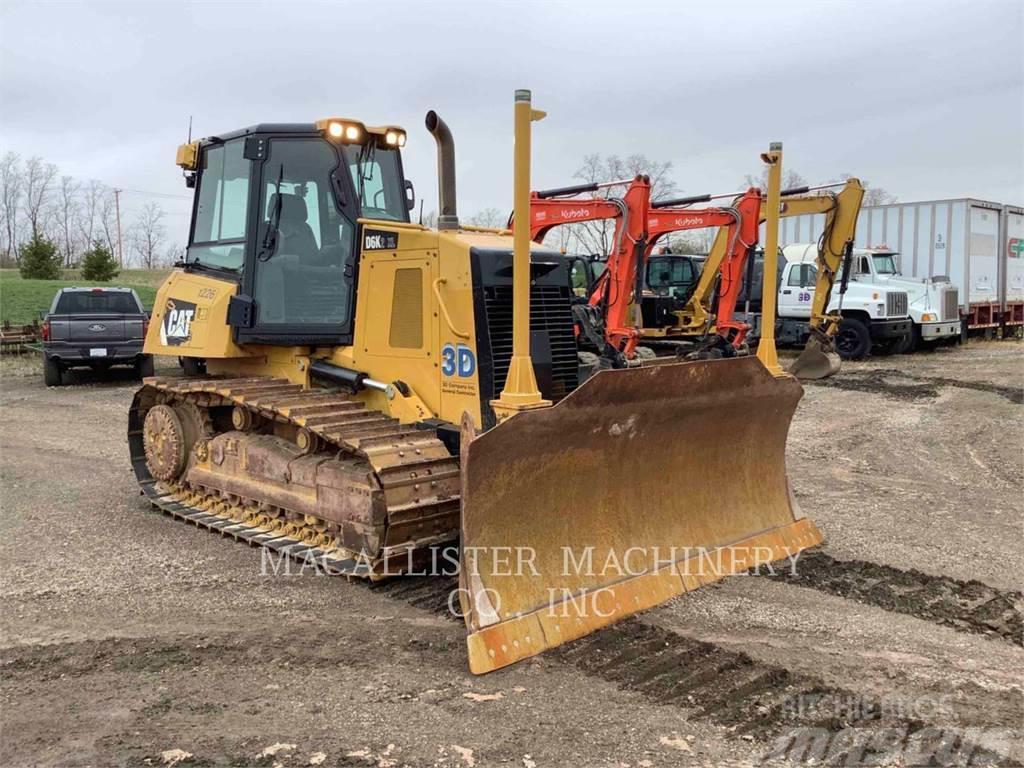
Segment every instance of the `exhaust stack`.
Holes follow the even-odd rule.
[[[425,123],[426,127],[433,136],[437,144],[438,158],[439,206],[438,230],[455,230],[459,228],[456,199],[455,159],[454,142],[450,129],[442,118],[435,111],[431,110],[426,114]]]

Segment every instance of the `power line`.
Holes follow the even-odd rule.
[[[170,193],[156,192],[127,188],[119,188],[124,192],[144,195],[154,197],[185,200],[191,200],[193,196],[185,195],[177,195]]]

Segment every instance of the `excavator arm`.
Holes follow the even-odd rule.
[[[865,189],[857,178],[849,178],[839,192],[811,195],[809,186],[783,191],[780,216],[789,217],[812,214],[825,214],[825,223],[818,250],[816,285],[810,316],[811,337],[804,351],[791,368],[791,372],[805,378],[822,378],[838,370],[837,358],[832,350],[832,340],[837,331],[841,316],[826,311],[845,256],[853,244],[857,219]],[[706,321],[709,313],[708,307],[715,274],[729,253],[730,236],[728,230],[720,229],[705,263],[700,279],[686,307],[680,314],[684,327],[693,327],[699,321]],[[766,219],[766,203],[761,201],[759,223]]]
[[[606,269],[592,287],[587,304],[600,312],[605,341],[615,355],[633,358],[637,342],[639,323],[630,320],[629,311],[634,295],[639,295],[638,284],[647,247],[646,219],[650,203],[650,182],[648,177],[639,175],[631,181],[622,198],[580,198],[564,199],[564,196],[596,191],[605,185],[595,183],[531,193],[530,202],[530,238],[539,243],[554,227],[566,224],[615,219],[615,234]]]
[[[716,273],[722,273],[716,320],[716,332],[736,348],[742,344],[749,328],[747,324],[734,319],[735,306],[740,293],[745,266],[758,240],[759,218],[762,206],[762,196],[759,190],[751,188],[735,200],[732,206],[706,209],[679,208],[674,206],[709,200],[709,195],[654,203],[648,217],[649,249],[662,236],[671,232],[718,226],[723,248],[713,268],[706,263],[695,291],[708,295]],[[702,320],[707,319],[706,311]]]

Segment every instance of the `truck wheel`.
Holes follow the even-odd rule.
[[[862,359],[868,355],[872,345],[869,328],[865,322],[857,318],[846,317],[842,319],[835,340],[836,349],[842,359],[851,360]]]
[[[916,324],[912,324],[911,332],[900,340],[896,342],[892,349],[892,354],[908,354],[913,353],[916,349],[921,337],[919,328]]]
[[[59,363],[54,359],[44,357],[44,382],[46,386],[62,386],[62,372]]]
[[[154,360],[152,355],[142,355],[135,364],[136,375],[139,379],[155,376]]]

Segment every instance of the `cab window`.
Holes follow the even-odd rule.
[[[816,268],[814,265],[802,264],[794,267],[790,270],[788,278],[788,285],[792,287],[813,287],[816,279]]]
[[[249,196],[251,163],[243,157],[243,140],[233,140],[219,146],[212,146],[203,151],[202,162],[192,240],[187,252],[187,261],[212,267],[237,271],[242,268],[245,254],[245,238]]]
[[[692,263],[689,259],[668,258],[650,260],[648,268],[648,286],[655,289],[691,284],[694,279],[694,272]]]
[[[884,253],[882,254],[873,254],[872,259],[874,264],[875,270],[878,274],[889,275],[899,274],[895,261],[895,254]]]
[[[361,207],[361,217],[397,221],[408,221],[408,211],[398,152],[394,150],[377,148],[374,142],[363,144],[344,145],[343,150]]]
[[[339,213],[330,176],[340,163],[336,150],[322,139],[279,138],[270,140],[268,156],[264,163],[259,206],[260,225],[257,233],[254,284],[258,326],[336,326],[346,323],[350,317],[351,287],[346,271],[351,262],[354,239],[354,222]]]

